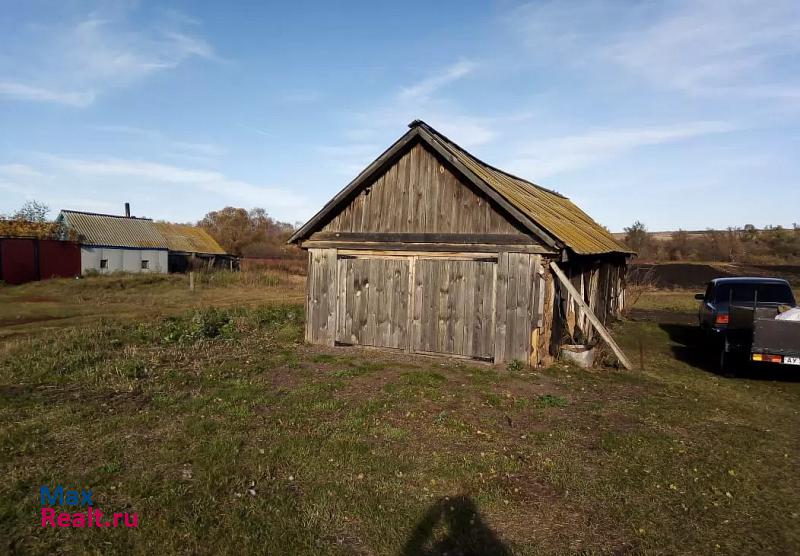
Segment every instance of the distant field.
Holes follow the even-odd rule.
[[[189,292],[186,277],[105,277],[74,281],[51,281],[0,290],[0,553],[205,554],[456,554],[467,550],[482,554],[656,553],[661,554],[791,554],[800,552],[800,443],[800,382],[795,374],[770,372],[731,379],[716,375],[700,347],[687,296],[682,292],[645,292],[629,320],[617,325],[614,334],[639,368],[630,372],[609,368],[588,372],[560,364],[538,371],[350,348],[326,349],[303,345],[303,278],[281,274],[205,275],[195,292]],[[60,484],[92,488],[98,509],[139,513],[139,529],[41,529],[38,486]]]
[[[636,262],[631,265],[629,273],[629,282],[646,281],[657,288],[701,288],[709,281],[715,278],[739,276],[767,276],[784,278],[796,287],[800,287],[800,265],[756,265],[725,263],[652,263]]]

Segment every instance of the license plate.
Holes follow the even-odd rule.
[[[800,357],[794,357],[786,356],[782,359],[784,364],[793,365],[800,365]]]

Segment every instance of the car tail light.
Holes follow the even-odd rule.
[[[729,314],[718,314],[715,319],[715,324],[728,324],[729,322]]]
[[[756,353],[751,356],[753,361],[761,362],[778,363],[782,363],[782,356],[778,355],[766,354]]]

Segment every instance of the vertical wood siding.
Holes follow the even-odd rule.
[[[400,259],[367,258],[361,259],[342,258],[337,263],[339,288],[338,311],[338,321],[336,329],[336,341],[349,344],[406,349],[408,342],[407,334],[409,291],[409,261]]]
[[[466,234],[493,233],[511,234],[518,233],[517,228],[512,224],[491,205],[489,200],[455,175],[431,152],[418,143],[402,156],[371,184],[360,193],[321,229],[325,232],[462,233]]]
[[[494,330],[492,326],[492,302],[495,263],[480,261],[418,259],[415,271],[411,347],[413,351],[444,353],[479,358],[492,358],[494,354]]]
[[[307,282],[306,319],[306,340],[312,343],[328,345],[333,345],[335,336],[336,292],[336,275],[337,249],[310,249],[309,254],[309,262]]]
[[[494,362],[510,361],[515,359],[525,362],[529,361],[531,350],[531,335],[534,325],[537,325],[541,317],[541,313],[539,289],[542,285],[542,278],[539,272],[542,258],[538,255],[504,252],[499,255],[497,266],[496,305],[496,332]]]
[[[544,278],[541,272],[541,256],[522,253],[500,253],[496,262],[491,260],[413,256],[393,256],[337,257],[336,249],[311,249],[309,262],[306,341],[332,346],[336,343],[403,349],[411,352],[448,354],[470,358],[491,359],[498,363],[518,359],[526,362],[530,360],[532,341],[538,342],[539,335],[533,332],[543,327]]]

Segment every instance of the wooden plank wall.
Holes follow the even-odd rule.
[[[403,349],[413,352],[453,354],[459,356],[492,359],[497,363],[518,360],[536,364],[541,357],[537,348],[546,334],[548,325],[543,312],[549,301],[545,291],[546,274],[541,271],[542,256],[523,253],[501,252],[496,261],[479,258],[451,258],[412,256],[339,257],[336,249],[311,249],[309,253],[306,341],[332,346],[335,342],[350,344]]]
[[[498,255],[495,303],[495,314],[496,330],[494,359],[496,363],[514,360],[528,362],[530,358],[533,326],[538,323],[541,313],[539,289],[543,286],[542,276],[539,272],[542,258],[538,255],[505,252]]]
[[[445,353],[486,359],[494,357],[493,296],[494,272],[495,263],[475,260],[444,260],[418,259],[414,273],[414,291],[411,346],[411,351]]]
[[[312,343],[328,345],[334,345],[335,330],[336,302],[337,294],[336,289],[337,249],[310,249],[307,282],[306,315],[306,340]]]
[[[626,266],[624,261],[600,259],[596,260],[576,261],[561,265],[563,270],[577,290],[582,293],[583,300],[588,304],[596,316],[604,325],[621,316],[624,294]],[[557,286],[558,296],[555,307],[555,317],[559,322],[555,323],[554,330],[559,336],[564,335],[569,339],[566,341],[582,344],[592,344],[595,340],[595,331],[584,314],[564,289]]]
[[[368,232],[421,233],[496,234],[518,234],[519,230],[494,208],[486,197],[474,191],[471,186],[461,180],[440,161],[435,154],[420,144],[416,144],[359,194],[322,228],[321,232]]]
[[[339,291],[336,341],[349,344],[406,349],[408,342],[409,260],[394,258],[342,258],[337,262]]]

